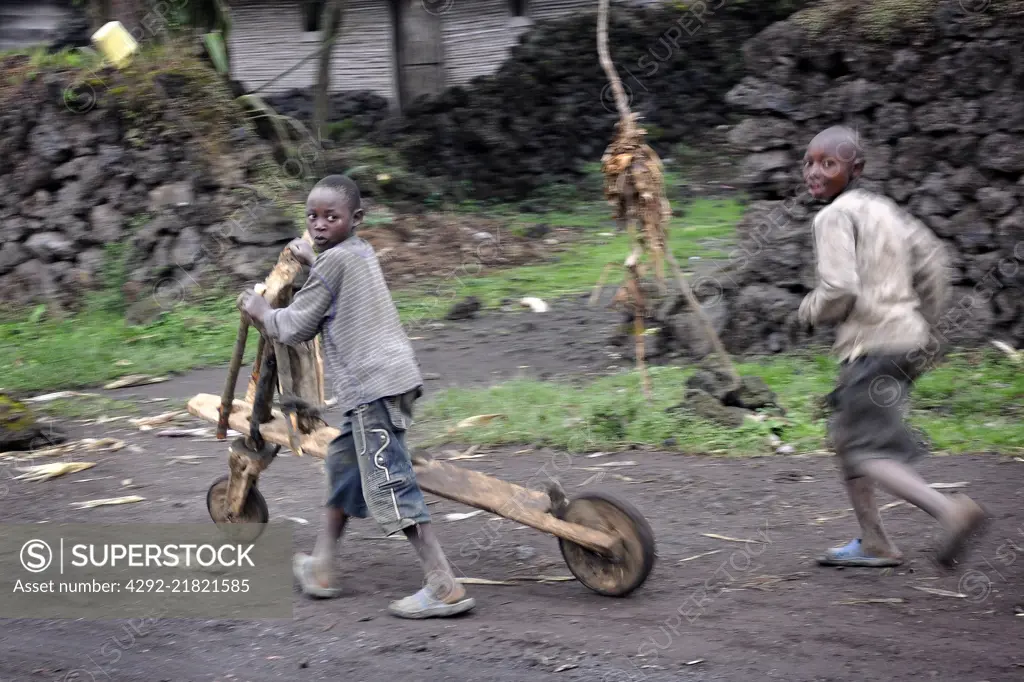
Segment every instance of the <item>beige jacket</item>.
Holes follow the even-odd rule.
[[[853,359],[862,355],[909,352],[927,346],[933,329],[945,311],[950,293],[949,259],[942,241],[926,226],[885,197],[860,189],[853,189],[842,194],[816,215],[813,225],[818,281],[817,287],[802,302],[799,313],[801,322],[817,325],[839,324],[834,350],[841,360]]]

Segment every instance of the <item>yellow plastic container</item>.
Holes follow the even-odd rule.
[[[97,50],[108,60],[119,68],[124,67],[138,51],[139,45],[119,21],[111,21],[104,25],[93,34],[91,39]]]

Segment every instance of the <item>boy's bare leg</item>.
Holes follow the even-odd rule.
[[[858,522],[862,533],[862,543],[865,550],[870,556],[887,557],[902,560],[903,556],[885,532],[879,509],[876,502],[874,492],[874,485],[871,479],[867,477],[859,477],[846,481],[847,489]]]
[[[338,542],[343,534],[348,518],[342,509],[328,507],[325,512],[323,528],[318,536],[313,553],[313,572],[317,583],[322,587],[327,588],[331,586],[332,570]]]
[[[890,493],[913,504],[938,520],[946,532],[946,537],[937,557],[940,563],[950,567],[959,557],[969,537],[984,527],[988,514],[968,496],[949,497],[932,488],[906,464],[890,460],[878,459],[865,462],[862,466],[865,475]]]
[[[312,556],[300,553],[293,558],[293,572],[304,593],[311,597],[328,599],[339,596],[341,592],[338,588],[332,586],[333,561],[338,541],[344,531],[348,518],[342,509],[329,507],[325,511],[323,527],[318,537]]]
[[[429,522],[424,522],[412,527],[404,529],[404,533],[417,552],[426,575],[427,584],[416,593],[391,603],[388,610],[397,617],[416,619],[453,616],[467,612],[474,608],[475,600],[467,596],[464,587],[457,582],[450,565]]]
[[[866,477],[891,494],[908,502],[921,509],[947,527],[952,521],[956,512],[956,506],[947,496],[932,488],[912,469],[903,463],[887,459],[873,459],[862,463],[861,468]]]
[[[465,597],[465,588],[456,581],[454,574],[431,524],[427,523],[422,523],[404,530],[406,536],[416,551],[424,571],[429,586],[437,598],[448,603],[456,603]]]

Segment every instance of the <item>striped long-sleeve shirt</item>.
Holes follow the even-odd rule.
[[[265,332],[274,340],[289,345],[309,341],[321,332],[325,365],[332,378],[336,398],[343,413],[379,399],[403,394],[421,386],[422,378],[409,340],[402,326],[375,253],[371,245],[355,235],[340,244],[323,252],[316,258],[307,281],[288,307],[271,311],[264,318]]]
[[[853,189],[842,194],[817,214],[813,222],[814,243],[817,260],[818,285],[802,302],[799,313],[800,319],[815,324],[839,324],[834,350],[840,359],[852,359],[861,355],[895,353],[918,350],[928,345],[933,331],[945,311],[951,290],[950,263],[943,243],[929,228],[887,198],[861,189]]]

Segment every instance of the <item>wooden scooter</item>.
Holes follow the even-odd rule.
[[[293,348],[274,343],[261,335],[245,400],[234,399],[234,391],[251,323],[243,313],[223,395],[198,394],[188,402],[188,412],[217,426],[217,437],[225,439],[228,427],[243,434],[230,444],[229,474],[216,480],[207,492],[207,507],[212,519],[235,535],[256,539],[269,521],[269,509],[256,484],[283,446],[297,454],[324,459],[329,443],[341,433],[324,422],[319,411],[324,404],[323,363],[316,340]],[[586,492],[569,501],[557,480],[551,479],[546,492],[530,489],[468,469],[416,455],[413,460],[415,476],[422,490],[499,516],[556,536],[568,568],[581,583],[603,596],[626,596],[644,583],[654,566],[655,542],[650,525],[634,506],[603,492]],[[303,267],[287,248],[259,291],[273,307],[285,307],[291,299],[293,283]],[[275,388],[280,392],[279,408],[274,407]]]

